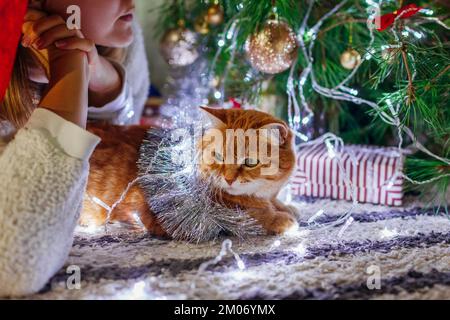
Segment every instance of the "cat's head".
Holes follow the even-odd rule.
[[[202,154],[201,169],[203,175],[209,177],[216,188],[231,195],[246,195],[264,198],[270,198],[276,196],[280,190],[287,182],[295,167],[295,154],[293,144],[293,134],[285,122],[266,113],[253,110],[231,109],[222,109],[202,108],[210,125],[203,135],[199,146]]]

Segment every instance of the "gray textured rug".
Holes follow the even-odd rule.
[[[437,214],[435,208],[424,209],[424,204],[413,198],[406,198],[403,208],[393,208],[364,204],[359,205],[353,214],[351,224],[325,228],[306,228],[306,221],[321,209],[325,211],[316,222],[321,223],[333,222],[350,207],[351,203],[343,201],[317,200],[295,201],[301,212],[299,231],[280,237],[265,237],[253,238],[241,243],[231,238],[233,251],[241,257],[242,263],[229,251],[219,263],[205,264],[221,252],[222,243],[189,244],[155,239],[142,234],[134,234],[115,230],[106,235],[103,229],[89,232],[83,228],[77,231],[72,251],[65,267],[55,276],[41,293],[30,297],[34,299],[390,299],[450,299],[450,218],[443,213]],[[80,269],[80,288],[68,289],[66,282],[73,283],[72,271]]]

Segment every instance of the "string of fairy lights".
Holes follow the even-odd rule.
[[[349,0],[342,0],[331,10],[317,21],[313,26],[309,27],[308,22],[316,0],[310,0],[301,25],[297,33],[297,38],[301,52],[308,64],[302,71],[297,82],[299,87],[295,87],[295,79],[296,61],[291,67],[287,83],[286,91],[288,98],[288,121],[294,132],[300,140],[296,147],[298,152],[306,147],[322,144],[326,146],[329,157],[336,159],[339,168],[343,175],[345,184],[351,191],[352,206],[332,223],[321,224],[315,223],[326,211],[326,207],[319,210],[308,219],[308,228],[329,228],[343,225],[338,233],[339,238],[350,227],[354,220],[352,214],[359,203],[356,196],[356,189],[343,165],[342,157],[344,150],[349,153],[353,169],[357,166],[357,161],[351,148],[346,148],[343,139],[329,132],[314,140],[302,132],[302,128],[309,125],[314,115],[306,97],[304,87],[309,80],[315,92],[325,97],[337,100],[348,101],[360,106],[364,105],[375,110],[381,119],[386,123],[397,128],[398,146],[387,151],[380,151],[399,158],[411,152],[415,148],[438,160],[450,165],[450,160],[435,154],[422,145],[414,134],[411,129],[402,124],[399,118],[399,105],[395,106],[388,103],[389,113],[381,108],[376,102],[370,101],[358,96],[358,90],[348,87],[347,83],[352,80],[363,62],[371,59],[377,50],[374,46],[374,31],[376,27],[374,22],[380,14],[380,8],[383,1],[366,0],[367,8],[367,27],[369,32],[370,40],[364,57],[353,69],[346,78],[333,88],[327,88],[318,83],[313,67],[315,62],[313,56],[313,51],[318,33],[326,20],[338,12]],[[231,41],[231,58],[224,73],[226,77],[231,66],[237,47],[238,23],[243,21],[236,15],[227,24],[224,32],[218,41],[219,47],[212,62],[212,71],[227,41]],[[232,254],[240,271],[245,269],[245,263],[236,252],[231,249],[232,241],[227,238],[222,244],[219,254],[199,267],[197,277],[207,271],[208,267],[216,265],[227,255]],[[420,181],[412,179],[402,172],[401,166],[386,183],[388,189],[397,178],[401,177],[414,184],[426,184],[450,176],[450,173],[442,174],[431,179]],[[88,195],[89,199],[107,210],[109,223],[112,211],[125,197],[127,193],[142,177],[138,177],[130,183],[119,199],[111,207],[98,198]],[[224,103],[225,94],[224,80],[221,89],[213,96]],[[425,18],[449,30],[447,25],[435,17]],[[403,148],[405,134],[413,142],[409,147]],[[433,14],[432,10],[422,9],[422,13],[429,15]],[[399,38],[394,28],[390,30],[401,45]],[[379,49],[394,48],[395,44],[383,46]],[[405,12],[403,12],[394,19],[398,21]],[[278,247],[280,243],[277,239],[273,247]],[[191,288],[195,290],[195,278]],[[305,44],[305,38],[309,39],[309,44]],[[208,78],[213,79],[212,72]],[[406,28],[407,33],[413,31]],[[417,38],[421,35],[413,33]]]
[[[400,157],[411,152],[411,147],[403,149],[403,133],[407,134],[416,148],[434,158],[450,165],[450,160],[434,154],[421,144],[410,129],[402,124],[398,115],[400,106],[387,105],[391,114],[387,114],[377,103],[358,97],[358,91],[345,86],[355,75],[364,60],[369,60],[375,51],[373,47],[375,23],[376,19],[380,14],[380,8],[382,1],[376,2],[372,0],[366,0],[368,7],[367,25],[369,32],[370,40],[365,57],[340,84],[333,88],[327,88],[320,85],[315,76],[313,66],[314,61],[312,53],[317,35],[324,22],[342,8],[349,0],[344,0],[340,2],[331,10],[316,22],[314,26],[310,28],[306,27],[315,2],[310,0],[307,11],[300,28],[297,37],[303,54],[308,64],[300,76],[298,91],[300,102],[298,102],[294,84],[294,71],[296,67],[296,62],[292,65],[287,83],[288,107],[288,120],[295,133],[303,142],[297,145],[297,150],[313,145],[326,144],[329,156],[336,159],[339,167],[344,176],[344,182],[351,191],[352,206],[338,219],[332,223],[316,225],[315,221],[326,212],[322,208],[308,219],[308,225],[323,228],[335,227],[344,223],[337,236],[341,238],[343,234],[350,226],[354,220],[351,215],[358,204],[356,189],[344,167],[341,158],[345,146],[342,139],[331,133],[327,133],[312,141],[308,141],[309,137],[301,132],[300,128],[310,122],[313,116],[313,112],[309,106],[304,93],[304,86],[309,78],[313,85],[313,89],[319,94],[332,99],[350,101],[358,105],[366,105],[376,110],[383,121],[397,128],[398,142],[397,151],[388,152],[392,155]],[[402,172],[401,166],[386,183],[388,188],[392,186],[394,181],[400,176],[414,184],[425,184],[450,176],[450,174],[444,174],[427,180],[419,181],[412,179]],[[229,25],[234,27],[224,32],[229,40],[236,38],[229,35],[236,32],[236,20],[231,20]],[[225,251],[223,246],[221,251],[217,257],[209,261],[205,265],[217,264],[223,257]],[[357,164],[356,159],[351,150],[347,149],[354,169]],[[446,25],[436,18],[430,18],[435,22],[448,29]],[[306,33],[311,42],[307,48],[304,41]],[[399,19],[409,11],[405,10],[394,19]],[[431,10],[423,9],[424,14],[432,14]],[[237,265],[242,261],[235,253]],[[301,117],[302,108],[306,113],[306,117]],[[390,29],[396,35],[395,28]],[[236,44],[231,44],[234,49]]]

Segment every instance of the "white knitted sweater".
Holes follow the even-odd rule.
[[[45,109],[36,109],[25,128],[18,131],[14,139],[9,144],[0,146],[0,296],[18,296],[33,293],[41,289],[49,279],[65,262],[73,240],[73,234],[79,215],[89,170],[88,160],[98,142],[99,138]]]
[[[89,159],[95,147],[99,143],[99,138],[45,109],[35,109],[25,128],[17,132],[12,142],[6,143],[5,138],[12,136],[7,122],[0,122],[0,297],[14,297],[26,295],[39,291],[64,264],[72,245],[74,230],[78,221],[89,170]],[[142,33],[139,27],[135,24],[135,40],[129,51],[124,67],[127,74],[127,90],[131,92],[135,117],[130,122],[136,124],[142,111],[149,86],[149,76]],[[126,103],[129,99],[123,99],[124,93],[112,104]]]

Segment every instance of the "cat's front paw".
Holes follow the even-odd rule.
[[[267,224],[264,226],[268,233],[271,234],[279,235],[284,233],[290,230],[298,227],[298,224],[296,219],[294,215],[289,212],[286,212],[280,211],[275,214],[274,213],[273,219],[269,220]]]
[[[286,205],[286,207],[287,211],[293,215],[294,217],[298,217],[300,214],[299,210],[298,209],[295,205]]]
[[[289,204],[285,204],[282,202],[276,199],[273,202],[273,203],[277,210],[286,212],[291,213],[294,217],[298,217],[299,215],[299,211],[297,207],[293,205]]]

